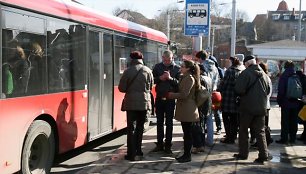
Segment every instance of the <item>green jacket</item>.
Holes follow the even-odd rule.
[[[269,93],[270,89],[269,84],[268,77],[262,69],[257,65],[251,65],[243,71],[242,72],[238,77],[236,81],[235,87],[235,91],[240,98],[240,102],[239,111],[245,113],[255,115],[264,116],[266,112],[267,106],[267,96]]]

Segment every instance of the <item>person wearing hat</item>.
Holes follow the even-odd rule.
[[[151,92],[153,85],[153,75],[151,71],[148,67],[144,65],[143,60],[143,54],[139,51],[133,51],[130,55],[131,60],[130,65],[124,72],[120,80],[118,88],[119,88],[119,91],[125,93],[124,100],[123,98],[121,110],[123,111],[127,111],[127,154],[125,157],[126,160],[134,161],[137,160],[143,156],[143,153],[141,149],[144,127],[147,111],[152,109],[151,106]]]
[[[264,163],[264,161],[272,160],[272,156],[269,155],[266,141],[265,132],[265,117],[267,106],[267,96],[270,90],[268,78],[266,74],[259,65],[256,64],[256,61],[254,56],[251,55],[246,57],[243,61],[246,68],[238,77],[235,84],[235,91],[240,97],[240,104],[238,108],[240,116],[239,137],[239,153],[233,155],[238,160],[245,160],[248,158],[249,152],[248,129],[251,128],[254,130],[255,136],[258,143],[258,147],[259,153],[258,158],[253,162],[258,163]]]

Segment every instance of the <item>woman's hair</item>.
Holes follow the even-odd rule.
[[[185,60],[183,61],[186,68],[189,68],[189,70],[194,78],[195,78],[195,81],[196,89],[199,89],[201,84],[200,83],[200,66],[199,68],[198,64],[191,60]]]
[[[262,62],[260,62],[259,65],[266,74],[268,74],[268,67],[266,63]]]
[[[241,64],[238,58],[236,57],[230,57],[229,59],[231,62],[233,66],[237,66]]]

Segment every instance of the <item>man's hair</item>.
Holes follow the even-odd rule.
[[[173,55],[172,51],[168,50],[166,50],[163,52],[163,56],[168,58],[173,57]]]
[[[208,53],[206,51],[202,50],[198,52],[197,52],[195,56],[198,58],[200,58],[202,60],[206,60],[208,57]]]
[[[290,68],[294,68],[294,64],[293,61],[289,60],[287,60],[284,65],[284,67],[285,69]]]

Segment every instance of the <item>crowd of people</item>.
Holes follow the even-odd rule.
[[[203,50],[196,53],[194,60],[183,60],[180,66],[173,61],[173,53],[169,50],[165,50],[162,56],[162,62],[155,65],[152,71],[144,65],[142,52],[136,51],[131,53],[132,64],[124,73],[120,81],[119,88],[125,95],[122,105],[127,113],[128,126],[127,147],[127,154],[126,159],[133,161],[142,156],[141,145],[144,121],[147,110],[156,109],[157,127],[157,139],[156,146],[151,152],[162,152],[166,154],[172,154],[173,118],[181,123],[184,143],[184,152],[182,156],[175,158],[178,162],[182,163],[191,161],[192,154],[200,153],[205,151],[205,146],[213,145],[213,134],[220,134],[221,128],[221,114],[225,132],[224,138],[220,140],[221,143],[232,144],[238,139],[239,152],[233,155],[238,160],[244,160],[248,158],[250,145],[259,150],[258,158],[253,162],[260,163],[273,159],[268,150],[268,145],[274,141],[271,137],[269,123],[270,98],[272,91],[272,83],[269,77],[267,65],[263,62],[258,62],[255,56],[250,55],[245,57],[242,62],[236,56],[228,59],[229,64],[226,69],[219,66],[216,58]],[[299,138],[296,137],[298,124],[298,111],[303,107],[306,93],[306,78],[304,74],[294,69],[294,63],[289,60],[285,62],[284,71],[280,76],[277,101],[281,109],[281,138],[275,142],[281,144],[294,143],[298,138],[306,144],[306,130]],[[196,105],[195,97],[201,86],[205,87],[209,95],[208,99],[200,107]],[[153,99],[150,94],[154,82],[157,96]],[[216,123],[216,130],[214,133],[213,116]],[[151,104],[151,100],[155,100],[155,108]],[[292,97],[287,93],[293,93],[297,97]],[[291,78],[296,76],[299,78]],[[304,121],[304,129],[306,129]]]

